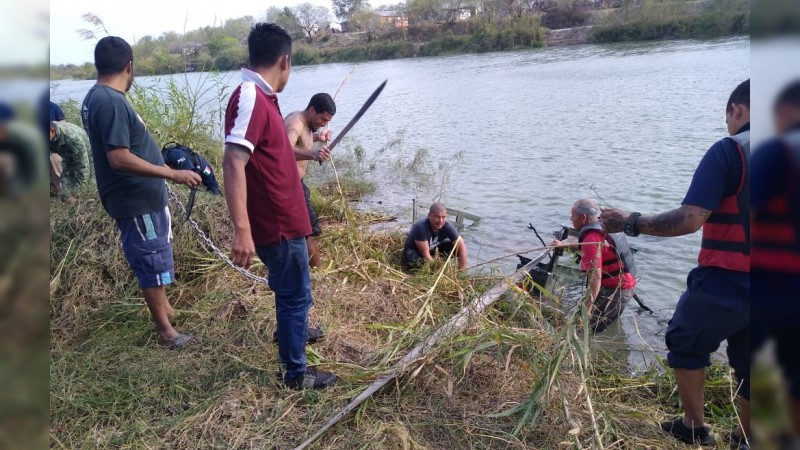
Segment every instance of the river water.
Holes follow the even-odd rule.
[[[356,145],[363,147],[365,155],[359,170],[379,187],[361,206],[398,214],[403,224],[410,220],[411,198],[428,205],[437,195],[447,206],[481,216],[481,222],[464,230],[472,265],[541,245],[526,225],[531,222],[547,240],[561,225],[569,225],[570,206],[577,198],[594,197],[602,204],[649,213],[678,208],[705,149],[726,134],[724,111],[729,92],[750,74],[750,43],[748,37],[718,40],[575,46],[527,51],[296,67],[281,98],[283,114],[304,108],[310,96],[319,91],[333,93],[350,73],[337,98],[338,111],[330,128],[335,132],[343,127],[382,80],[389,80],[384,92],[335,153],[344,161]],[[607,332],[611,340],[626,340],[631,348],[650,347],[663,354],[663,331],[697,257],[700,233],[676,238],[639,237],[630,241],[638,249],[637,264],[642,277],[636,289],[656,315],[639,314],[633,304],[624,315],[619,328]],[[53,100],[81,99],[93,81],[64,81],[53,83]],[[239,81],[238,73],[230,72],[217,75],[230,92]],[[513,270],[517,259],[513,257],[493,263],[508,273]],[[196,83],[207,74],[176,75],[181,83]],[[143,85],[161,83],[168,77],[136,79]],[[329,164],[312,169],[329,175]],[[410,168],[415,154],[419,162]]]

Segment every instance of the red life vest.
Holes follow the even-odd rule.
[[[713,266],[735,271],[750,272],[750,219],[749,215],[750,193],[749,156],[750,158],[749,130],[729,138],[734,142],[742,163],[742,174],[736,194],[723,198],[718,208],[709,216],[702,229],[702,242],[698,260],[700,266]]]
[[[753,250],[752,267],[759,269],[791,274],[800,274],[800,238],[798,231],[800,227],[800,197],[797,193],[797,177],[800,172],[800,132],[796,131],[785,137],[784,141],[788,150],[792,168],[789,172],[787,189],[779,195],[772,198],[760,210],[755,212],[751,227],[751,237],[753,244]]]
[[[609,234],[604,232],[601,225],[597,222],[586,225],[580,229],[578,239],[579,243],[584,242],[586,234],[593,230],[598,231],[603,234],[605,241],[612,251],[613,256],[609,256],[605,258],[601,257],[601,284],[612,286],[616,286],[623,285],[623,277],[625,273],[630,273],[633,278],[637,276],[637,271],[632,251],[627,241],[626,236],[622,233]],[[606,280],[612,280],[611,284]]]

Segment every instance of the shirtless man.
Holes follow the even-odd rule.
[[[290,142],[293,147],[310,220],[312,233],[307,239],[310,267],[318,267],[320,263],[319,244],[318,238],[321,234],[321,229],[316,215],[311,206],[310,199],[310,190],[303,181],[308,163],[312,160],[322,162],[330,159],[330,151],[326,145],[314,151],[314,143],[318,141],[325,143],[331,138],[332,132],[324,128],[333,117],[336,111],[335,103],[329,94],[319,93],[313,96],[305,110],[293,112],[287,115],[285,119],[285,126]]]

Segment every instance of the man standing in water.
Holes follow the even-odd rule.
[[[598,220],[600,211],[592,199],[587,198],[574,202],[571,211],[571,220],[574,229],[579,232],[578,244],[565,244],[581,253],[580,269],[587,273],[589,292],[586,301],[586,306],[590,319],[590,329],[595,333],[601,332],[618,319],[633,296],[636,283],[634,258],[624,234],[618,233],[612,236],[604,232]],[[553,241],[556,246],[565,245],[560,241]]]
[[[94,54],[98,74],[97,83],[88,91],[81,108],[82,122],[90,141],[98,190],[102,204],[111,217],[115,219],[121,234],[122,246],[126,257],[136,275],[148,307],[158,328],[160,344],[174,349],[181,348],[192,340],[191,336],[177,333],[168,320],[173,311],[167,299],[164,286],[174,281],[171,220],[167,204],[166,179],[189,186],[197,186],[201,181],[200,176],[192,171],[171,169],[165,165],[159,147],[141,119],[125,97],[133,83],[132,50],[129,44],[119,37],[109,36],[98,41]]]
[[[319,242],[318,238],[322,233],[317,216],[311,205],[310,198],[310,190],[303,181],[309,161],[323,162],[330,158],[330,150],[326,147],[314,150],[315,142],[328,142],[332,134],[330,130],[324,129],[331,120],[336,112],[336,106],[330,95],[326,93],[318,93],[313,96],[305,110],[293,112],[287,115],[285,122],[286,130],[290,143],[293,147],[310,222],[312,233],[306,238],[311,268],[320,266]]]
[[[311,232],[293,148],[287,136],[276,93],[283,91],[291,73],[291,38],[285,30],[273,23],[257,23],[248,35],[249,68],[241,68],[243,81],[232,93],[227,107],[225,121],[224,182],[226,200],[234,228],[231,260],[240,267],[249,268],[256,253],[268,268],[268,283],[275,296],[279,353],[284,370],[284,385],[294,389],[309,388],[322,389],[334,383],[336,378],[333,374],[308,368],[305,350],[309,309],[313,303],[309,274],[308,255],[305,239]]]
[[[703,423],[705,367],[710,366],[710,354],[718,349],[721,341],[727,340],[728,359],[739,381],[740,409],[738,416],[742,421],[734,435],[743,436],[749,429],[750,407],[750,267],[749,104],[750,85],[748,80],[739,85],[731,94],[726,105],[726,124],[730,136],[717,141],[706,153],[696,171],[681,207],[661,214],[645,216],[635,212],[630,214],[619,209],[604,210],[600,216],[604,230],[610,233],[623,231],[631,237],[642,233],[654,236],[670,237],[694,233],[702,227],[703,237],[697,267],[690,272],[687,281],[687,289],[681,297],[667,329],[665,339],[668,350],[667,361],[675,373],[684,416],[661,424],[663,430],[680,440],[691,444],[714,445],[715,440]],[[746,448],[746,443],[736,441],[736,448]]]

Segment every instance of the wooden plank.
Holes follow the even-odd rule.
[[[460,215],[461,219],[462,217],[461,223],[463,223],[463,219],[468,219],[474,222],[477,222],[481,220],[481,217],[467,212],[451,208],[447,208],[448,215],[455,216],[457,222]],[[417,204],[415,199],[412,199],[412,221],[416,222],[418,215],[418,211],[423,211],[427,213],[430,207]]]
[[[431,350],[440,340],[454,335],[466,327],[472,318],[480,314],[489,306],[499,299],[501,295],[507,291],[510,285],[516,285],[548,254],[549,250],[545,248],[542,252],[508,278],[502,280],[462,309],[410,351],[388,371],[382,375],[365,390],[338,412],[320,429],[294,450],[302,450],[306,448],[372,395],[392,380],[402,374],[408,366]]]

